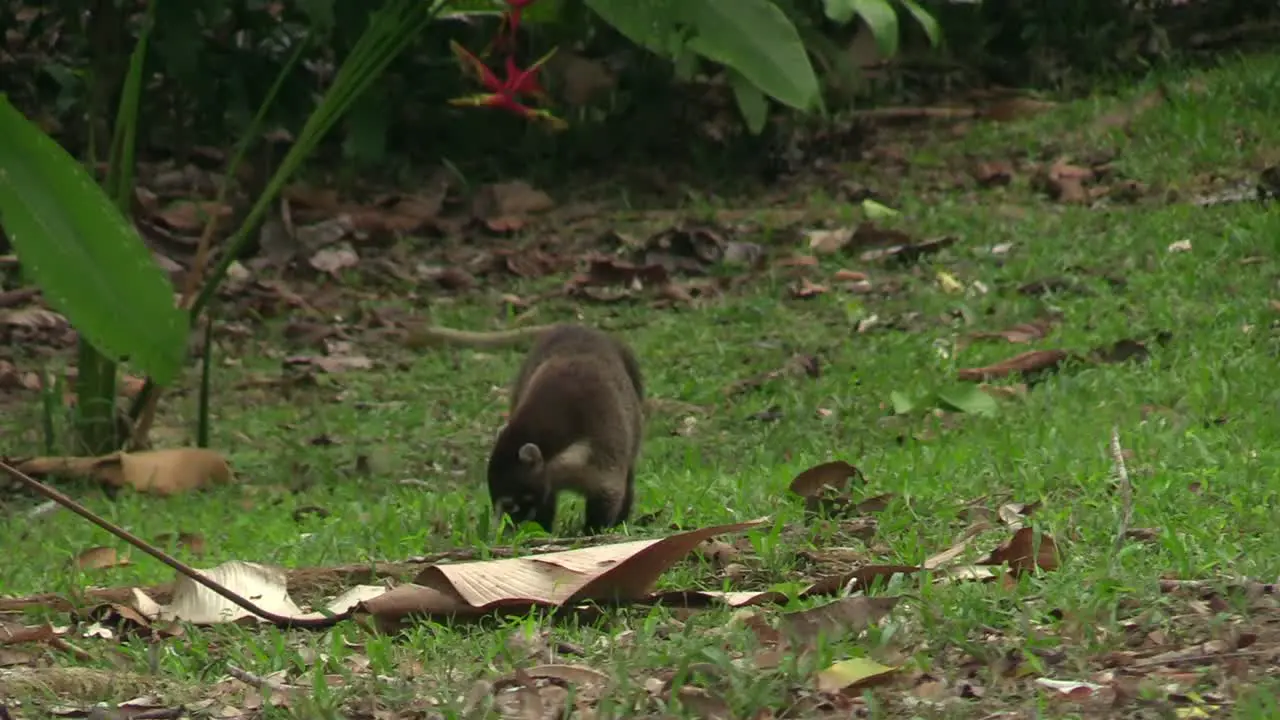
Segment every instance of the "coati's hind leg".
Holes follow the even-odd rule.
[[[619,509],[618,523],[626,521],[630,517],[634,496],[635,472],[633,467],[628,472],[622,504]]]
[[[618,525],[626,519],[632,500],[631,480],[632,474],[628,473],[628,481],[625,486],[616,487],[617,476],[604,479],[600,487],[586,496],[585,520],[583,533],[588,535],[597,534]]]

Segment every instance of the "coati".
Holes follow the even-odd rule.
[[[504,513],[518,523],[532,519],[550,533],[555,519],[558,492],[571,490],[587,500],[583,532],[590,535],[619,524],[628,518],[633,501],[634,469],[643,437],[643,381],[636,355],[622,341],[600,330],[583,325],[560,324],[543,331],[524,360],[512,387],[508,420],[497,436],[488,462],[487,481],[495,516],[499,521]]]

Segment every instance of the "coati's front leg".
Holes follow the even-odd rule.
[[[610,483],[602,483],[606,486],[597,488],[586,496],[585,520],[583,533],[587,535],[598,534],[602,531],[615,527],[627,519],[632,502],[634,475],[634,470],[628,472],[625,484],[621,487],[609,487]]]
[[[538,524],[549,534],[553,534],[553,528],[557,510],[557,493],[551,492],[543,502],[537,506],[534,516],[534,520]]]

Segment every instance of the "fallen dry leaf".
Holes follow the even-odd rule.
[[[1010,540],[995,550],[985,559],[975,564],[980,565],[998,565],[1007,564],[1013,574],[1017,575],[1037,568],[1046,571],[1056,570],[1059,566],[1059,557],[1055,541],[1048,534],[1038,533],[1027,526],[1016,531]]]
[[[206,541],[203,535],[196,533],[181,532],[176,534],[170,533],[166,533],[159,535],[154,538],[154,543],[158,545],[166,545],[175,541],[178,546],[185,547],[194,555],[204,555],[206,548]]]
[[[489,561],[452,563],[431,566],[420,572],[411,584],[401,585],[382,595],[364,602],[361,607],[382,622],[396,622],[408,614],[481,615],[498,608],[527,607],[536,605],[561,606],[583,600],[637,600],[646,598],[659,576],[705,540],[717,535],[765,525],[767,518],[757,520],[694,530],[663,538],[602,545],[568,551]]]
[[[832,276],[832,281],[843,282],[865,282],[869,279],[866,273],[850,270],[842,269],[835,272]]]
[[[784,377],[797,377],[804,375],[814,379],[821,376],[821,365],[819,359],[812,355],[798,354],[792,356],[783,367],[771,370],[746,379],[736,381],[724,389],[726,395],[733,396],[748,391],[760,388],[765,384]]]
[[[43,329],[57,329],[69,326],[68,322],[64,316],[49,309],[38,306],[29,306],[0,312],[0,324],[36,330]]]
[[[367,357],[359,355],[345,356],[341,355],[333,356],[325,355],[323,356],[291,356],[284,360],[285,367],[309,367],[317,369],[324,373],[333,374],[356,370],[367,370],[373,368],[373,361]]]
[[[529,215],[547,210],[554,206],[554,202],[548,194],[535,188],[524,180],[516,180],[505,182],[487,184],[478,190],[472,201],[472,216],[484,222],[491,230],[504,231],[519,228]]]
[[[360,258],[351,243],[345,241],[333,246],[322,249],[312,255],[308,261],[310,266],[320,272],[337,277],[341,270],[355,267],[359,264]]]
[[[1012,180],[1014,170],[1012,164],[1007,161],[1001,160],[997,161],[986,161],[978,163],[974,168],[972,173],[979,186],[985,188],[1008,185]]]
[[[1041,182],[1048,191],[1051,198],[1063,203],[1086,203],[1090,198],[1089,192],[1085,188],[1085,183],[1094,178],[1094,170],[1071,165],[1061,158],[1051,165],[1042,175]]]
[[[36,642],[46,642],[60,635],[49,623],[27,626],[0,619],[0,646]]]
[[[902,264],[909,264],[927,255],[933,254],[954,244],[957,239],[953,236],[947,236],[914,243],[897,245],[875,250],[870,250],[861,254],[860,259],[865,262],[880,261],[892,261]]]
[[[831,642],[847,639],[860,633],[889,614],[900,601],[900,597],[871,597],[863,595],[844,598],[806,610],[786,614],[780,617],[778,629],[785,637],[793,648],[812,648],[822,639]]]
[[[810,467],[797,475],[789,485],[790,491],[806,499],[820,496],[829,491],[847,491],[850,486],[850,480],[855,477],[865,485],[865,478],[857,467],[843,460],[836,460]]]
[[[789,291],[792,297],[799,299],[807,299],[819,296],[828,292],[828,288],[824,285],[817,284],[805,278],[801,278],[798,282],[790,287]]]
[[[959,369],[956,376],[961,380],[970,381],[984,381],[1001,378],[1014,374],[1031,375],[1054,370],[1070,356],[1067,352],[1059,350],[1033,350],[985,367]]]
[[[832,254],[838,252],[852,241],[855,231],[854,227],[843,227],[845,228],[810,230],[805,233],[808,240],[809,249],[818,254]]]
[[[210,218],[225,219],[231,216],[233,212],[231,206],[213,201],[196,201],[182,200],[174,203],[154,214],[155,218],[174,231],[193,234],[201,232]]]
[[[224,483],[232,481],[232,473],[224,457],[216,451],[200,448],[176,448],[132,453],[116,453],[95,458],[65,457],[36,457],[14,464],[17,469],[36,477],[52,474],[90,479],[115,487],[130,487],[136,490],[162,495],[169,495],[194,490],[211,483]]]
[[[1047,318],[1027,323],[1021,323],[1000,331],[982,331],[970,333],[968,337],[972,339],[1003,339],[1010,343],[1025,344],[1047,337],[1054,327],[1054,322]]]
[[[849,692],[887,680],[898,668],[894,666],[886,666],[867,658],[855,658],[838,662],[818,673],[815,679],[818,690],[824,692]]]
[[[73,564],[80,569],[101,569],[129,565],[130,561],[128,554],[118,554],[115,548],[102,546],[87,549],[78,554],[73,560]]]

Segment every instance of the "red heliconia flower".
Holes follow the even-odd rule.
[[[547,121],[559,129],[565,126],[564,121],[551,115],[545,111],[529,108],[518,101],[521,94],[545,99],[545,94],[537,78],[542,66],[554,54],[554,49],[531,66],[523,70],[517,67],[513,58],[508,56],[505,61],[505,78],[501,79],[477,57],[455,42],[451,41],[451,48],[463,66],[474,74],[489,93],[450,100],[451,104],[492,107],[509,111],[527,118]]]

